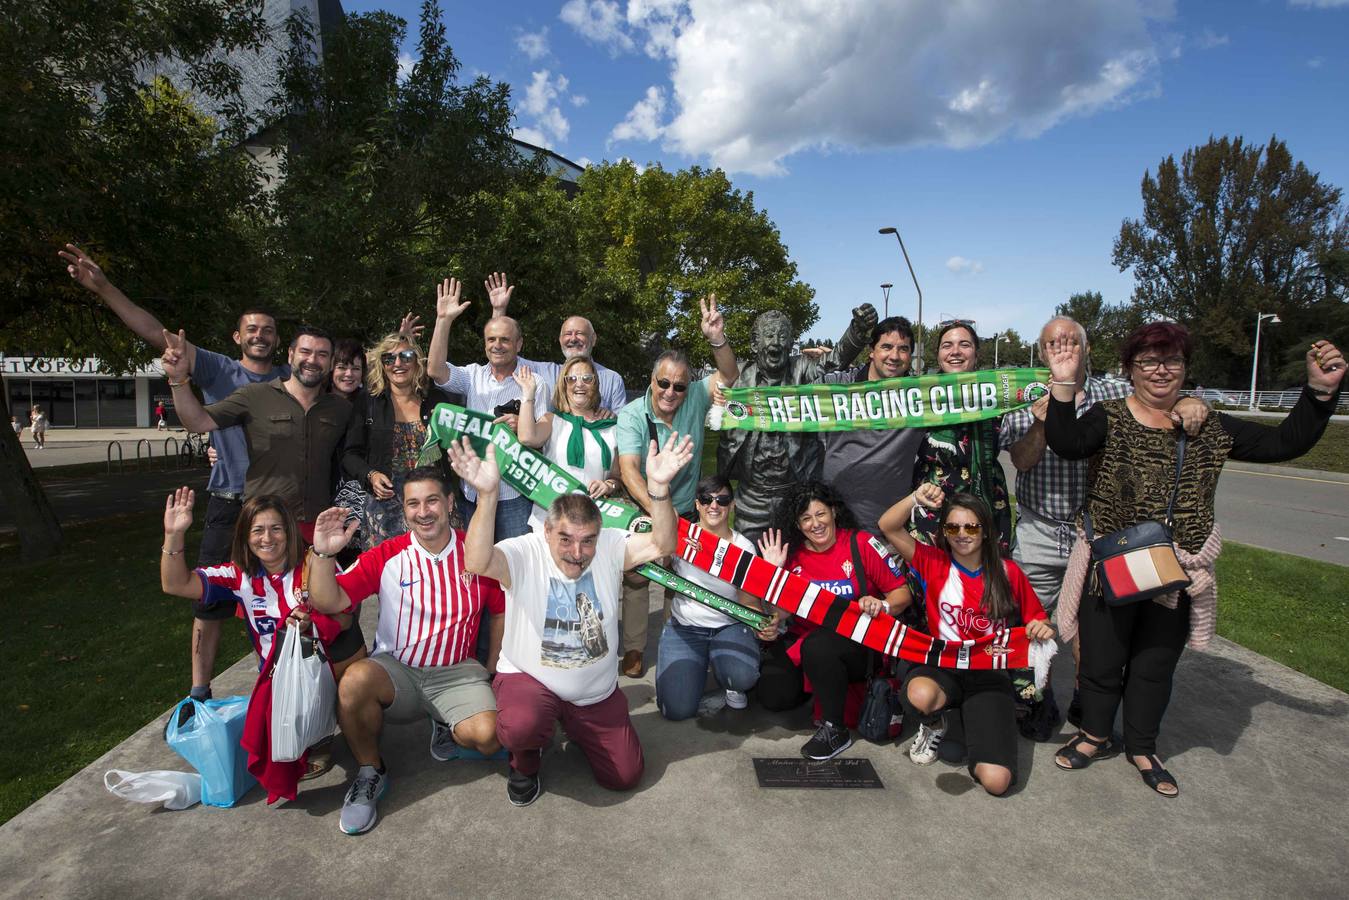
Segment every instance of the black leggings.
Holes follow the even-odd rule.
[[[1083,731],[1101,737],[1110,735],[1121,699],[1126,750],[1130,755],[1147,755],[1156,753],[1156,738],[1171,695],[1173,675],[1189,633],[1190,599],[1184,592],[1175,610],[1149,600],[1122,606],[1108,606],[1099,594],[1084,593],[1079,610],[1080,663],[1079,676]]]
[[[801,649],[802,666],[797,668],[786,654],[786,645],[783,639],[773,642],[761,665],[758,694],[761,703],[769,710],[786,710],[800,704],[808,696],[803,687],[803,676],[810,679],[823,720],[842,727],[847,688],[850,683],[865,682],[872,669],[872,651],[830,630],[818,627],[803,639]]]

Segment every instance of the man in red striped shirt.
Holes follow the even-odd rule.
[[[408,473],[403,490],[403,512],[411,530],[364,552],[347,572],[337,575],[331,557],[345,546],[358,523],[344,526],[345,509],[326,509],[316,521],[309,585],[311,605],[320,612],[349,611],[368,596],[379,595],[379,614],[373,654],[348,669],[339,685],[339,722],[360,768],[343,804],[340,829],[348,834],[362,834],[376,824],[376,805],[389,783],[377,744],[385,717],[398,721],[429,715],[433,723],[433,756],[450,758],[435,751],[438,735],[448,728],[455,744],[489,756],[501,749],[496,737],[496,702],[488,680],[501,646],[505,596],[496,580],[467,573],[463,563],[463,533],[449,528],[453,499],[441,472],[421,467]],[[472,656],[483,610],[491,613],[491,652],[486,669]]]

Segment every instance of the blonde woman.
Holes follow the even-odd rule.
[[[355,429],[356,435],[344,453],[343,468],[349,477],[360,480],[369,488],[364,518],[370,546],[406,532],[408,528],[402,512],[401,495],[403,480],[407,472],[416,467],[418,455],[425,441],[428,422],[437,404],[451,402],[453,397],[431,384],[427,361],[410,336],[397,333],[386,336],[367,353],[366,376],[367,396],[363,425]]]
[[[609,410],[600,408],[598,373],[590,357],[578,356],[567,360],[560,368],[553,399],[554,410],[536,419],[533,407],[534,375],[527,367],[518,367],[514,375],[522,390],[522,404],[517,437],[527,446],[543,449],[545,455],[586,485],[592,498],[596,499],[610,495],[618,489],[618,478],[615,418]],[[542,532],[547,510],[535,504],[529,522],[534,531]]]

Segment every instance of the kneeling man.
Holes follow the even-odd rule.
[[[493,659],[500,644],[504,598],[496,581],[470,574],[465,563],[463,534],[449,528],[453,496],[440,469],[419,467],[408,473],[403,489],[403,513],[411,531],[389,539],[362,554],[348,571],[336,576],[332,557],[347,544],[358,523],[343,527],[346,509],[326,509],[316,522],[309,586],[311,605],[320,612],[350,611],[368,596],[379,596],[378,626],[372,655],[349,668],[339,685],[338,714],[341,729],[360,768],[346,796],[340,816],[340,830],[352,835],[367,832],[377,822],[376,804],[387,789],[388,779],[378,748],[384,718],[407,722],[428,714],[433,722],[431,755],[448,760],[456,744],[489,756],[498,751],[496,705],[487,670],[473,656],[482,611],[492,613]]]
[[[478,493],[478,506],[468,527],[465,543],[466,570],[497,580],[506,591],[506,618],[494,687],[498,702],[497,736],[510,753],[509,800],[518,807],[532,803],[540,794],[540,756],[559,719],[568,738],[582,749],[600,786],[613,790],[626,790],[636,785],[644,768],[642,749],[630,719],[625,696],[617,690],[618,602],[622,573],[674,552],[678,520],[670,501],[670,481],[692,458],[692,439],[671,434],[662,450],[651,440],[646,466],[652,531],[637,535],[618,528],[603,528],[599,510],[587,494],[569,494],[556,499],[548,513],[543,534],[531,533],[494,544],[495,506],[501,477],[491,445],[484,460],[477,457],[466,439],[449,449],[454,472]]]

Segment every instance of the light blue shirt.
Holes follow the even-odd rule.
[[[489,364],[476,363],[463,366],[448,364],[449,378],[442,382],[436,382],[436,386],[448,392],[464,395],[467,408],[481,412],[492,413],[496,407],[514,400],[522,399],[522,392],[519,385],[511,375],[498,380]],[[551,409],[548,401],[552,391],[552,383],[535,372],[534,408],[536,417]],[[504,501],[519,497],[520,493],[503,482],[500,487],[499,499]],[[465,483],[462,487],[466,499],[476,502],[477,492]],[[525,364],[524,360],[517,360],[517,364]]]

